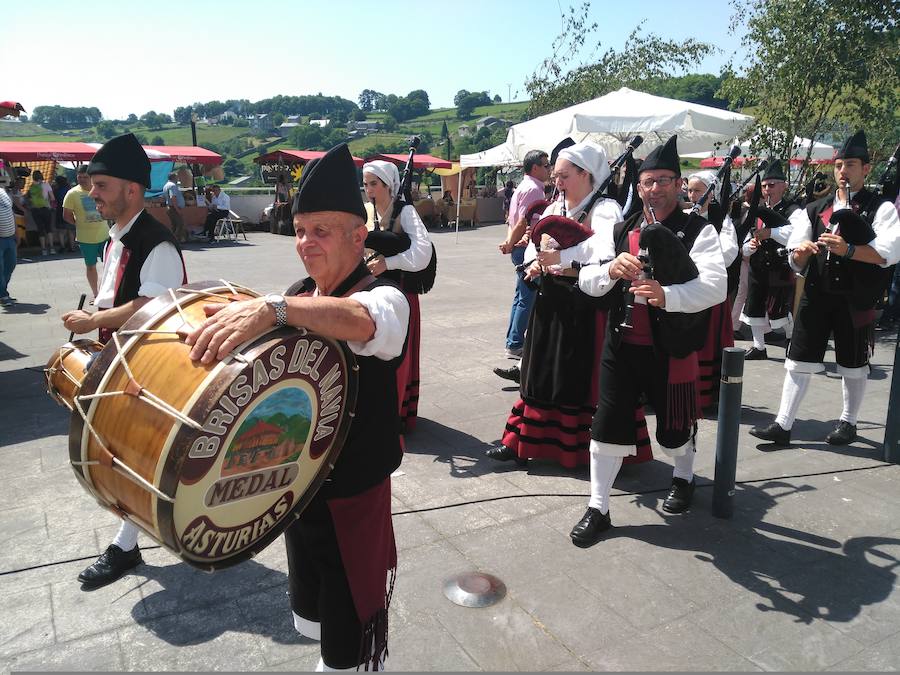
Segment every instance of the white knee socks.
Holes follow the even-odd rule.
[[[337,668],[333,668],[324,663],[323,659],[320,657],[314,672],[331,672],[354,671],[360,670],[358,666],[344,669]],[[380,671],[384,671],[385,660],[381,660],[378,669]]]
[[[843,410],[840,419],[847,422],[852,425],[856,425],[859,411],[865,392],[867,381],[867,377],[857,378],[849,378],[845,376],[842,379],[843,401]]]
[[[117,534],[112,543],[124,551],[130,551],[136,547],[139,531],[139,529],[129,521],[123,521]]]
[[[588,506],[597,509],[603,514],[608,513],[611,488],[622,465],[623,457],[603,455],[591,452],[590,457],[591,489],[591,495]]]
[[[673,473],[673,478],[680,478],[690,482],[693,478],[693,466],[696,453],[693,446],[693,442],[689,440],[690,446],[683,455],[673,457],[674,468]]]
[[[765,350],[766,348],[764,337],[766,330],[766,326],[762,325],[752,325],[751,329],[753,340],[753,347],[759,350]]]
[[[775,420],[784,430],[790,430],[793,425],[797,412],[809,385],[811,374],[792,371],[787,371],[785,377],[779,412]]]

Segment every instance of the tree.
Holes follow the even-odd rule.
[[[156,135],[150,140],[150,145],[157,146],[165,146],[165,140],[161,135]]]
[[[244,168],[240,161],[234,158],[229,158],[224,162],[223,167],[226,176],[233,177],[237,177],[243,175]]]
[[[105,139],[110,139],[117,135],[119,131],[115,124],[111,121],[107,120],[102,120],[95,126],[96,133],[101,137]]]
[[[294,147],[302,150],[309,149],[317,149],[321,144],[324,135],[322,128],[316,125],[301,125],[293,129],[290,136],[291,141]]]
[[[391,114],[387,114],[383,121],[383,126],[386,132],[393,132],[397,127],[397,121]]]
[[[360,110],[356,110],[352,116],[353,120],[358,121],[363,121],[367,119],[366,111]]]
[[[470,94],[460,100],[457,106],[457,118],[466,120],[469,119],[476,106],[475,100],[473,96]]]
[[[132,113],[130,113],[125,120],[126,124],[131,125],[136,124],[139,120],[136,114]]]
[[[179,107],[175,108],[173,116],[177,123],[185,125],[190,123],[192,114],[194,112],[192,106],[185,107]]]
[[[442,125],[440,135],[441,138],[444,139],[449,137],[449,133],[446,121],[445,119],[442,123]]]
[[[364,112],[370,112],[377,109],[377,104],[385,95],[371,89],[364,89],[360,94],[358,98],[359,106]]]
[[[898,57],[898,16],[895,4],[888,0],[772,0],[759,4],[745,0],[734,0],[735,15],[746,20],[746,32],[741,44],[748,55],[740,60],[741,68],[723,82],[720,92],[730,99],[757,106],[754,133],[760,135],[752,148],[755,154],[768,153],[785,160],[791,156],[793,137],[815,138],[825,131],[866,129],[873,161],[891,152],[900,132],[897,111],[900,106],[900,61]],[[796,178],[804,181],[804,170]]]
[[[459,106],[461,102],[465,97],[469,96],[470,92],[464,89],[460,89],[454,97],[453,102],[454,100],[454,106]]]
[[[272,114],[272,122],[274,127],[278,127],[284,122],[285,118],[284,114],[280,112],[276,112]]]
[[[147,127],[152,130],[159,129],[163,126],[163,116],[151,110],[140,117],[140,121]]]
[[[531,97],[527,115],[533,117],[551,112],[598,97],[624,86],[639,89],[648,81],[673,75],[690,67],[709,53],[716,50],[713,46],[690,38],[686,40],[666,40],[655,35],[642,33],[643,21],[632,31],[621,52],[608,47],[598,59],[582,60],[580,54],[598,28],[598,24],[590,21],[590,2],[586,2],[577,10],[571,7],[563,17],[564,28],[552,43],[553,52],[526,81],[525,87]],[[599,40],[591,53],[595,53],[603,47]]]
[[[492,100],[494,104],[499,104],[503,101],[502,100],[499,94],[495,94]]]
[[[53,129],[84,128],[95,125],[102,120],[102,115],[97,107],[67,107],[55,105],[53,106],[36,106],[32,112],[32,122]]]

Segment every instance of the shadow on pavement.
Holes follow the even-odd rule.
[[[808,485],[796,485],[783,481],[771,481],[760,485],[743,484],[737,487],[734,519],[703,524],[684,516],[672,516],[661,510],[663,495],[638,495],[634,497],[636,504],[655,511],[668,522],[662,525],[616,526],[611,531],[609,537],[629,537],[657,547],[694,552],[697,559],[710,564],[736,584],[759,596],[762,601],[755,605],[760,612],[779,612],[793,616],[797,622],[808,624],[817,619],[835,622],[848,622],[858,615],[863,607],[884,601],[893,592],[897,577],[895,570],[900,564],[900,539],[885,537],[857,537],[843,542],[763,521],[765,514],[782,499],[816,489]],[[727,523],[727,528],[717,527],[717,522]]]
[[[14,305],[3,307],[3,313],[8,314],[33,314],[35,315],[46,314],[50,307],[50,304],[40,303],[38,304],[22,302],[16,302]]]
[[[46,381],[40,367],[27,367],[18,370],[0,371],[0,426],[3,430],[0,446],[13,445],[51,436],[68,435],[70,412],[51,399],[46,389]]]

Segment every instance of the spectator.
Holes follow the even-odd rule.
[[[86,277],[95,299],[98,292],[98,273],[96,267],[97,261],[109,236],[109,228],[106,221],[99,213],[94,199],[89,195],[92,185],[88,172],[88,165],[79,166],[76,176],[77,184],[65,195],[62,205],[63,218],[75,227],[76,235],[86,267]]]
[[[512,180],[506,182],[504,191],[503,192],[503,198],[504,200],[503,205],[504,215],[504,219],[507,219],[510,206],[511,199],[515,189],[515,184]],[[447,193],[445,191],[445,198]]]
[[[8,285],[16,265],[17,256],[16,233],[15,219],[13,211],[13,201],[6,188],[10,183],[10,177],[4,169],[0,166],[0,306],[7,307],[13,305],[16,300],[9,295]]]
[[[32,184],[28,189],[25,196],[25,201],[37,228],[41,247],[41,255],[56,254],[55,238],[52,226],[52,215],[51,206],[55,208],[55,202],[52,190],[48,184],[44,182],[43,173],[39,170],[35,170],[32,174]]]
[[[72,252],[76,251],[76,239],[75,226],[64,219],[63,212],[63,201],[66,195],[72,187],[67,177],[63,175],[57,175],[54,179],[54,184],[52,188],[55,202],[54,217],[54,229],[58,232],[61,252],[65,250]]]
[[[168,174],[168,179],[163,188],[163,193],[171,226],[172,231],[179,243],[183,243],[187,241],[187,234],[182,215],[182,211],[185,207],[185,201],[177,183],[177,174],[174,172]]]
[[[211,189],[211,195],[207,196],[209,212],[205,221],[204,232],[209,243],[215,242],[215,227],[218,220],[229,217],[230,211],[230,199],[228,195],[224,193],[218,185],[214,185]]]

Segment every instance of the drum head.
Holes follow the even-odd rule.
[[[333,467],[348,432],[355,404],[357,386],[355,358],[344,343],[288,327],[274,331],[241,352],[245,360],[223,363],[208,386],[194,403],[188,416],[203,423],[203,432],[185,427],[176,435],[159,483],[162,492],[175,495],[174,504],[158,500],[158,526],[165,543],[192,565],[211,569],[225,567],[247,559],[272,542],[305,508]]]

